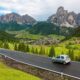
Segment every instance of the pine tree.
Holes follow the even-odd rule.
[[[63,50],[61,54],[64,54]]]
[[[18,50],[17,44],[14,44],[14,50]]]
[[[27,45],[26,48],[26,52],[29,52],[30,50],[29,45]]]
[[[68,55],[69,55],[72,60],[74,60],[74,53],[73,49],[69,49]]]
[[[8,49],[9,49],[9,46],[7,42],[4,42],[3,47],[3,48]]]
[[[37,55],[38,53],[38,49],[36,47],[35,52]]]
[[[35,53],[35,51],[34,47],[32,47],[31,52],[34,53]]]
[[[23,43],[19,43],[18,48],[19,51],[21,51],[25,52],[26,51],[25,48],[25,44]]]
[[[4,42],[0,41],[0,47],[3,48],[3,43]]]
[[[49,57],[51,57],[55,56],[55,50],[53,45],[50,49],[49,53]]]
[[[80,56],[76,56],[75,59],[76,61],[80,61]]]
[[[45,53],[45,48],[41,46],[39,53],[40,55],[44,55]]]

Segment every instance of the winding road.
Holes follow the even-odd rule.
[[[0,49],[0,54],[5,56],[16,61],[26,64],[40,68],[50,71],[55,72],[61,74],[62,72],[64,76],[65,75],[76,78],[80,80],[80,62],[71,62],[71,64],[64,65],[62,64],[52,63],[51,58],[40,56],[32,54],[30,54],[18,51],[12,51],[4,49]]]

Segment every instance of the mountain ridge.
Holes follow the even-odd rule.
[[[17,22],[19,24],[33,24],[37,21],[35,19],[27,14],[23,15],[22,16],[16,13],[8,13],[10,14],[2,15],[0,17],[0,22],[5,23],[13,22]]]
[[[65,10],[64,7],[60,6],[57,10],[57,12],[49,17],[48,17],[47,21],[53,23],[57,24],[56,25],[68,27],[75,27],[80,26],[80,13],[76,14],[76,13],[72,11],[73,12],[68,12],[68,10]]]

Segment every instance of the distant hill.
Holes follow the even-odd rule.
[[[37,22],[34,26],[33,24],[33,28],[32,26],[29,30],[30,33],[35,34],[39,34],[46,35],[53,34],[67,36],[72,35],[73,31],[74,33],[74,28],[68,27],[61,27],[49,22]]]
[[[0,40],[5,41],[17,41],[17,39],[13,36],[15,35],[12,35],[4,31],[0,31]]]
[[[47,22],[38,22],[37,24],[34,25],[33,26],[32,28],[30,28],[30,33],[32,33],[32,34],[44,34],[45,35],[45,34],[53,34],[53,33],[56,33],[54,32],[54,28],[56,29],[56,28],[58,28],[57,26],[56,27],[54,27],[55,25],[51,24],[51,23],[47,23]],[[57,30],[58,30],[58,29]]]
[[[75,29],[75,32],[73,36],[80,37],[80,27],[79,27]]]
[[[37,21],[35,19],[28,15],[27,14],[22,16],[16,13],[11,13],[4,15],[0,16],[0,22],[4,23],[15,22],[19,24],[33,24]]]
[[[5,31],[6,30],[13,31],[17,31],[21,30],[26,29],[32,26],[33,25],[23,24],[19,24],[15,22],[4,23],[0,22],[0,30]]]
[[[80,40],[80,27],[76,27],[78,28],[75,28],[72,34],[72,35],[66,37],[61,41],[66,41],[66,40],[70,41],[70,39],[73,39],[75,42],[76,38],[79,42]]]

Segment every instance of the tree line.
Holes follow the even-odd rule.
[[[14,50],[19,51],[25,52],[29,52],[34,54],[43,55],[47,55],[46,52],[45,47],[41,46],[40,49],[33,47],[35,46],[30,47],[28,44],[20,43],[16,44],[18,43],[14,43]],[[70,56],[71,60],[75,60],[80,61],[80,57],[78,56],[73,55],[75,54],[73,49],[69,49],[67,53],[66,54]],[[53,46],[51,46],[49,50],[48,55],[50,57],[54,57],[52,56],[56,57],[57,56],[55,51],[55,47]],[[0,46],[1,48],[10,49],[8,42],[3,42],[5,43],[1,42],[0,41]],[[60,54],[65,54],[63,52]]]

